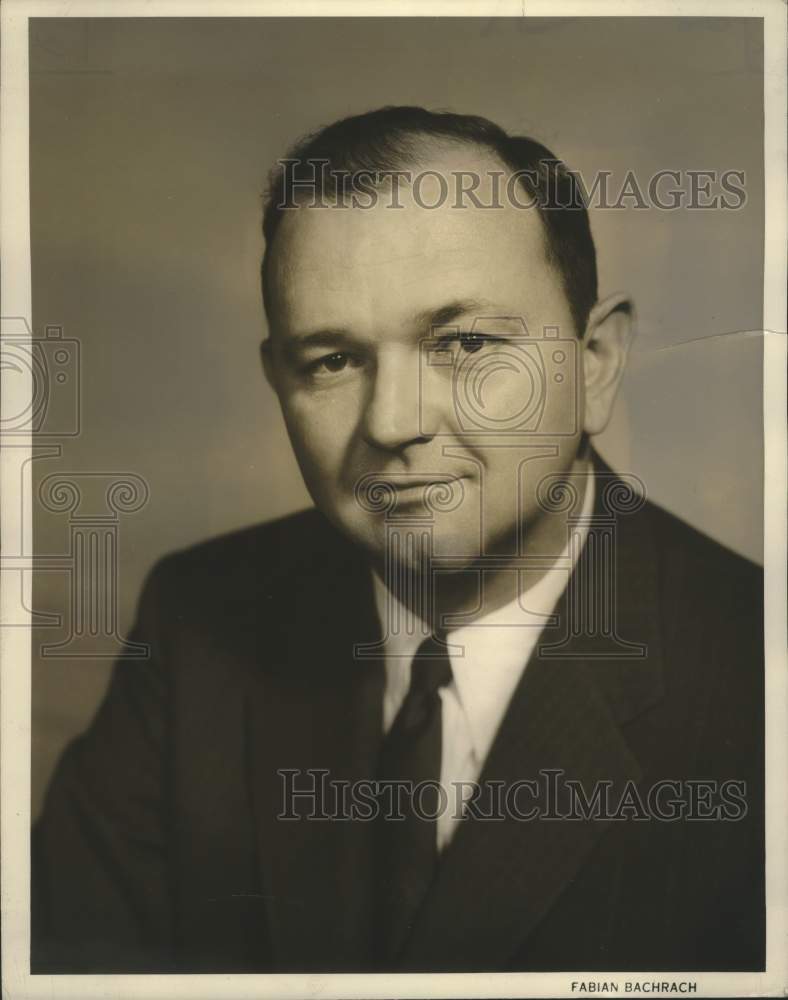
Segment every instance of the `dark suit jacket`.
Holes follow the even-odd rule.
[[[118,661],[108,694],[88,732],[69,747],[58,766],[33,840],[33,971],[359,971],[371,968],[371,825],[359,821],[282,821],[282,769],[328,768],[334,780],[373,777],[381,738],[382,664],[353,658],[353,644],[379,639],[368,570],[363,559],[315,510],[224,537],[162,560],[144,588],[134,638],[151,644],[148,662]],[[763,739],[762,576],[756,568],[648,502],[638,513],[618,517],[616,599],[619,635],[648,649],[641,659],[594,658],[576,635],[551,658],[535,655],[522,676],[481,777],[511,782],[557,768],[590,791],[595,780],[609,781],[618,794],[632,781],[645,792],[660,780],[746,782],[746,815],[740,819],[462,820],[438,871],[397,968],[404,970],[751,970],[764,968]],[[567,622],[565,598],[555,626],[542,641],[559,643]],[[588,545],[574,573],[588,570]]]

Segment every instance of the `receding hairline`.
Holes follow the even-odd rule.
[[[509,133],[495,122],[481,116],[429,110],[423,107],[390,105],[337,120],[298,140],[290,149],[287,160],[278,160],[279,166],[292,165],[294,184],[312,183],[321,196],[348,192],[348,179],[364,177],[366,192],[383,187],[373,183],[373,178],[423,166],[432,159],[444,157],[446,151],[471,150],[489,159],[491,166],[517,176],[517,190],[525,191],[530,203],[524,206],[507,184],[507,198],[518,199],[518,208],[535,207],[542,223],[548,262],[558,270],[570,307],[576,332],[581,337],[597,295],[596,250],[591,232],[582,181],[552,151],[531,136]],[[276,234],[289,205],[296,205],[282,171],[270,173],[263,218],[263,230],[266,241],[261,272],[265,308],[268,313],[267,272]],[[319,180],[315,177],[315,165],[322,162]]]
[[[380,182],[369,186],[379,191],[387,191],[401,180],[406,188],[411,186],[413,168],[424,173],[435,173],[450,178],[463,173],[471,166],[471,162],[450,164],[445,162],[452,154],[470,151],[475,154],[479,162],[486,162],[489,167],[487,174],[491,179],[494,174],[504,178],[512,178],[518,171],[506,162],[495,148],[471,138],[418,133],[419,149],[380,173]],[[332,211],[363,213],[376,209],[389,210],[378,205],[372,207],[342,203],[315,206],[308,204],[313,197],[310,192],[292,191],[292,199],[299,207],[282,209],[272,242],[266,245],[265,255],[269,270],[273,258],[277,256],[274,252],[281,232],[289,230],[298,218],[303,218],[302,211],[312,212],[311,218],[318,218]],[[553,252],[548,226],[540,211],[534,205],[517,211],[530,212],[537,217],[543,250],[547,264],[561,276],[561,268]],[[468,215],[468,211],[486,212],[490,210],[471,204],[460,206],[451,204],[439,206]],[[353,192],[337,196],[348,203]],[[431,213],[434,209],[416,204],[417,208]],[[474,188],[474,192],[484,199],[483,189]],[[502,204],[492,211],[503,211],[507,205]],[[401,170],[406,176],[397,176]]]

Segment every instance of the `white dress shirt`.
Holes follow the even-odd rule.
[[[450,653],[453,681],[440,691],[442,706],[442,747],[441,780],[448,797],[448,808],[440,813],[437,823],[437,842],[440,850],[448,844],[461,817],[462,803],[473,791],[468,784],[477,780],[512,696],[539,638],[566,586],[571,572],[587,538],[587,518],[593,507],[594,480],[589,475],[579,530],[579,544],[567,545],[559,559],[539,580],[510,603],[476,619],[471,624],[451,630],[448,635],[448,643],[463,650]],[[412,659],[424,638],[423,630],[417,628],[411,633],[401,632],[384,639],[386,679],[383,710],[384,732],[388,732],[409,689]],[[382,624],[390,619],[386,602],[397,601],[377,574],[373,574],[376,606]],[[400,605],[397,620],[406,621],[406,615]]]

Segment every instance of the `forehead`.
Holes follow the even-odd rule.
[[[269,276],[275,316],[284,329],[296,332],[317,326],[340,325],[346,328],[406,324],[411,316],[423,314],[452,299],[482,299],[508,314],[531,315],[548,307],[560,292],[560,282],[547,258],[544,225],[535,208],[516,208],[505,195],[508,170],[498,183],[501,193],[495,208],[477,207],[469,197],[457,198],[461,176],[482,178],[475,194],[484,206],[493,203],[493,172],[505,169],[493,158],[473,150],[455,148],[426,159],[411,169],[423,176],[419,190],[401,184],[397,200],[401,207],[394,207],[390,189],[381,190],[373,207],[345,207],[311,208],[304,205],[285,212],[274,244]]]

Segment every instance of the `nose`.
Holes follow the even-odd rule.
[[[378,358],[374,377],[371,381],[362,416],[362,436],[374,448],[389,451],[401,450],[411,444],[429,441],[435,434],[429,431],[425,402],[421,397],[419,354],[403,346],[381,353]]]

